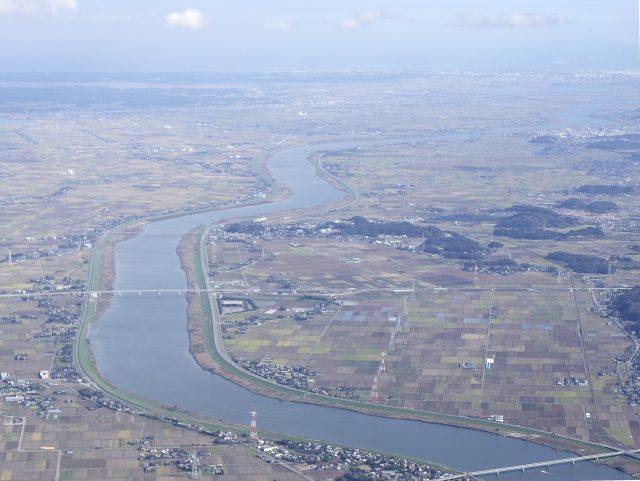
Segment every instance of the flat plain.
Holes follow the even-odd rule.
[[[115,100],[108,89],[100,93],[107,100],[85,102],[85,88],[75,97],[33,107],[12,103],[0,121],[2,182],[0,204],[0,370],[23,387],[2,383],[2,435],[0,480],[38,479],[41,472],[59,479],[184,479],[174,465],[145,473],[134,442],[152,434],[154,446],[210,450],[227,469],[222,479],[302,479],[299,475],[258,459],[245,447],[212,447],[210,438],[168,424],[101,408],[82,398],[73,360],[74,337],[78,328],[91,251],[102,237],[127,222],[260,200],[287,190],[272,183],[266,160],[280,148],[326,141],[388,138],[389,145],[320,153],[318,162],[325,174],[353,189],[355,198],[330,211],[277,213],[262,221],[269,235],[231,235],[218,225],[207,244],[209,283],[229,298],[243,301],[241,310],[223,309],[224,345],[233,358],[308,369],[306,389],[383,405],[475,417],[503,416],[506,422],[586,440],[620,446],[640,446],[638,409],[619,393],[619,383],[627,378],[626,365],[616,362],[633,342],[603,311],[609,291],[637,282],[638,196],[638,166],[631,150],[592,148],[595,141],[633,133],[633,122],[625,120],[638,95],[625,77],[597,81],[566,77],[576,93],[566,96],[554,77],[444,74],[373,79],[244,79],[200,89],[131,89]],[[483,260],[506,259],[532,266],[509,273],[489,272],[478,263],[421,251],[424,238],[398,235],[370,236],[319,231],[328,223],[347,222],[356,215],[377,223],[404,221],[464,235],[484,247],[495,241],[501,244]],[[605,235],[567,240],[512,238],[494,234],[495,226],[521,205],[550,209],[557,214],[578,216],[578,225],[554,229],[560,232],[597,225]],[[579,273],[545,256],[555,250],[613,259],[611,273]],[[561,209],[557,203],[570,198],[616,202],[616,211],[600,213]],[[568,126],[572,106],[591,103],[596,97],[598,117],[577,119],[594,127]],[[577,191],[583,185],[625,185],[636,189],[633,193],[589,194]],[[105,247],[102,286],[111,285],[113,245]],[[39,384],[36,404],[5,400],[30,389]],[[60,373],[57,379],[39,379],[41,370]],[[552,145],[531,141],[548,135],[556,139]],[[626,261],[632,268],[614,269]]]

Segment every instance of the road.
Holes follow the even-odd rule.
[[[477,471],[444,476],[438,479],[438,481],[448,481],[465,479],[469,477],[475,477],[491,475],[499,476],[499,474],[508,472],[519,471],[523,472],[530,469],[550,467],[565,464],[574,464],[577,462],[591,461],[624,455],[636,455],[640,450],[634,450],[632,451],[616,451],[585,456],[567,458],[555,460],[503,467]]]
[[[578,287],[562,287],[550,289],[535,289],[520,287],[484,287],[446,288],[440,287],[418,288],[414,289],[410,287],[405,289],[391,288],[372,288],[349,290],[331,290],[324,288],[307,288],[289,291],[283,294],[282,290],[264,291],[255,288],[252,292],[260,292],[265,295],[322,295],[330,297],[343,297],[380,292],[399,294],[404,294],[416,292],[429,293],[448,292],[470,292],[474,291],[481,292],[499,291],[504,292],[529,291],[548,293],[556,293],[571,290],[578,291],[604,291],[629,290],[629,287],[609,288]],[[173,289],[139,289],[117,290],[88,290],[29,292],[0,293],[0,298],[14,298],[31,297],[36,298],[58,296],[89,296],[135,294],[152,294],[161,295],[165,293],[173,293],[177,294],[188,293],[246,294],[248,288],[226,289],[195,289],[175,288]]]

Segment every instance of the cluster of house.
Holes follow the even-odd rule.
[[[118,412],[126,412],[132,414],[138,413],[138,411],[116,400],[106,396],[101,392],[97,390],[86,388],[78,390],[79,395],[84,399],[93,400],[97,405],[88,407],[89,410],[94,410],[101,406]]]
[[[301,442],[285,440],[275,441],[258,440],[257,450],[268,457],[292,463],[299,471],[314,470],[322,470],[341,471],[360,476],[354,479],[387,480],[418,480],[431,479],[441,476],[443,472],[426,464],[412,462],[405,459],[393,457],[361,450],[320,444],[312,442]]]
[[[261,377],[278,383],[279,384],[293,387],[299,389],[306,390],[314,380],[309,378],[316,375],[316,373],[303,366],[275,365],[265,361],[259,361],[243,359],[234,359],[234,362],[250,372]]]
[[[620,393],[626,398],[629,405],[634,406],[640,405],[640,360],[637,355],[632,358],[634,349],[633,344],[627,348],[624,354],[615,358],[616,364],[620,365],[629,363],[629,374],[625,381],[618,384]],[[626,332],[636,339],[636,333],[629,331]]]
[[[189,472],[200,472],[207,471],[207,474],[218,475],[224,474],[224,467],[220,464],[207,463],[207,458],[213,455],[210,452],[201,450],[195,451],[188,451],[182,448],[160,448],[148,446],[148,441],[146,438],[137,442],[140,445],[138,449],[139,452],[138,459],[143,465],[144,472],[154,472],[160,466],[176,466],[179,470]],[[136,444],[136,442],[129,442],[129,444]]]
[[[61,414],[61,410],[54,405],[55,398],[43,395],[43,386],[37,382],[21,379],[12,379],[7,372],[0,372],[0,396],[6,403],[18,405],[27,408],[32,408],[36,409],[39,416],[50,419],[55,419]],[[44,370],[40,372],[40,379],[49,379],[49,371]]]
[[[86,232],[57,236],[31,237],[26,237],[25,240],[28,244],[33,244],[34,248],[24,252],[9,252],[4,258],[0,259],[0,263],[4,263],[23,262],[40,258],[61,256],[84,249],[91,249],[97,240],[105,233],[122,224],[143,218],[145,216],[124,216],[107,220]]]
[[[347,399],[360,399],[361,397],[354,387],[347,386],[329,387],[316,387],[314,377],[319,375],[317,373],[303,366],[273,365],[270,358],[266,358],[260,361],[241,358],[232,358],[235,363],[251,373],[271,381],[298,389],[325,396]]]
[[[555,382],[556,386],[571,386],[588,387],[589,384],[587,379],[581,378],[570,377],[566,377],[561,379],[556,377]]]

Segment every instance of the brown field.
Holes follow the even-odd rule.
[[[305,366],[318,374],[313,376],[315,388],[330,391],[341,386],[353,387],[362,400],[371,400],[372,385],[377,377],[378,402],[391,406],[469,416],[503,415],[507,422],[597,442],[637,445],[640,433],[635,410],[616,394],[616,365],[613,360],[629,343],[621,331],[591,310],[594,305],[589,291],[578,291],[574,302],[568,289],[547,291],[472,289],[456,288],[445,291],[418,292],[414,301],[410,295],[344,298],[336,311],[313,316],[310,320],[294,321],[293,313],[306,307],[304,301],[280,296],[258,297],[260,325],[251,325],[245,334],[231,333],[224,346],[234,357],[258,360],[270,359],[274,365]],[[589,381],[586,387],[572,385],[571,378]],[[490,370],[483,368],[488,356],[496,361]],[[461,368],[460,363],[476,363],[471,369]],[[385,371],[381,372],[382,353],[385,353]],[[222,320],[240,319],[240,315],[229,315]],[[264,314],[278,308],[277,314]]]
[[[371,239],[300,238],[250,239],[245,243],[218,240],[208,247],[214,284],[222,291],[247,289],[259,310],[222,316],[224,323],[257,316],[260,322],[245,333],[227,329],[226,348],[236,357],[258,360],[271,359],[273,364],[302,365],[318,373],[313,386],[330,391],[340,386],[351,386],[362,400],[369,398],[377,376],[378,402],[406,408],[471,416],[503,415],[507,422],[603,443],[640,445],[637,411],[617,394],[618,373],[615,360],[631,343],[621,330],[601,315],[602,294],[590,293],[591,279],[563,272],[561,276],[531,271],[506,276],[462,271],[459,262],[398,249]],[[543,257],[557,250],[606,257],[614,255],[640,259],[630,248],[638,235],[625,227],[637,221],[638,196],[585,196],[571,191],[580,185],[615,183],[608,172],[579,167],[585,157],[596,164],[612,157],[621,161],[626,154],[588,150],[579,145],[564,159],[539,154],[540,148],[521,137],[485,136],[465,142],[437,140],[430,143],[355,149],[323,156],[322,165],[357,191],[357,202],[326,220],[362,215],[371,219],[400,220],[409,218],[464,234],[484,244],[497,239],[505,245],[497,254],[540,266],[564,267]],[[617,213],[590,216],[606,230],[604,238],[567,241],[531,240],[492,236],[495,222],[489,218],[476,222],[439,219],[439,212],[476,214],[521,203],[546,207],[571,196],[587,200],[612,200],[620,206]],[[309,320],[294,320],[295,314],[314,304],[299,297],[308,294],[340,297],[339,311],[316,314]],[[637,268],[591,278],[612,286],[637,283]],[[381,313],[394,311],[402,320],[400,330]],[[273,276],[287,281],[290,289],[283,289],[268,280]],[[483,368],[486,356],[495,356],[496,362],[490,371]],[[381,353],[385,352],[386,371],[380,373]],[[417,246],[421,239],[405,239],[403,244]],[[575,386],[570,379],[587,380],[587,386]],[[475,363],[473,370],[458,367],[463,362]],[[395,330],[394,349],[390,350],[389,341]]]
[[[17,125],[1,123],[0,261],[22,253],[33,255],[24,261],[0,264],[0,292],[9,293],[35,288],[33,281],[50,276],[53,290],[66,277],[84,281],[91,251],[100,235],[126,220],[259,199],[273,191],[264,162],[280,146],[377,136],[419,138],[435,133],[433,140],[324,154],[320,165],[357,192],[353,204],[309,221],[316,222],[359,215],[396,220],[411,218],[464,234],[485,244],[492,240],[493,221],[461,222],[440,219],[437,212],[474,214],[521,203],[545,207],[570,196],[618,202],[619,212],[595,219],[605,225],[605,238],[571,242],[498,239],[505,244],[498,254],[540,265],[553,264],[542,257],[553,250],[640,258],[629,249],[638,233],[614,227],[637,217],[640,201],[637,195],[605,197],[577,195],[571,190],[581,184],[609,184],[637,179],[637,168],[621,175],[582,164],[625,161],[629,153],[588,149],[578,142],[565,153],[543,154],[528,136],[466,134],[518,124],[537,131],[537,122],[572,103],[590,99],[588,95],[511,97],[501,89],[538,87],[544,80],[428,76],[424,79],[384,80],[367,85],[309,83],[265,86],[260,93],[245,84],[240,87],[251,96],[219,105],[155,110],[102,105],[53,113],[20,113]],[[587,279],[530,272],[504,276],[462,271],[458,263],[360,239],[301,238],[207,244],[211,285],[254,303],[257,309],[223,315],[222,323],[252,319],[244,334],[235,325],[226,329],[225,347],[233,356],[304,367],[314,370],[313,387],[324,391],[348,385],[361,400],[370,400],[376,377],[379,404],[470,416],[503,415],[507,422],[609,444],[640,446],[640,426],[636,410],[617,394],[618,368],[613,361],[630,343],[620,330],[601,315]],[[211,448],[211,439],[165,424],[103,409],[92,412],[76,392],[82,385],[40,382],[62,411],[56,419],[41,419],[35,409],[0,401],[1,416],[21,416],[23,424],[0,424],[0,480],[71,479],[184,479],[170,466],[146,475],[131,442],[151,433],[157,446],[205,446],[228,470],[220,479],[287,480],[301,477],[258,459],[247,447]],[[51,330],[70,326],[47,322],[47,313],[33,298],[0,297],[0,370],[17,379],[36,380],[40,370],[68,365],[55,358],[62,344],[47,337]],[[198,297],[188,313],[192,352],[204,368],[217,368],[206,351],[203,306]],[[613,286],[637,283],[638,270],[620,271],[598,279]],[[315,305],[318,292],[340,300],[302,321],[294,318]],[[54,307],[78,314],[80,297],[50,297]],[[113,280],[112,245],[104,249],[102,286]],[[186,270],[194,271],[192,247],[185,243],[180,251]],[[271,215],[270,223],[310,217],[309,212]],[[606,85],[602,88],[634,97],[628,85]],[[564,385],[564,378],[587,379],[588,386]],[[269,280],[274,275],[295,287],[281,288]],[[54,252],[75,234],[75,247]],[[496,359],[490,371],[482,366],[488,356]],[[458,366],[464,362],[476,364],[468,370]],[[457,133],[440,135],[443,128]]]
[[[270,481],[275,478],[289,481],[303,478],[277,464],[269,464],[257,458],[253,449],[246,446],[211,446],[211,438],[130,415],[116,414],[109,411],[99,410],[89,416],[84,406],[72,404],[57,421],[44,421],[34,416],[26,416],[24,424],[10,425],[0,424],[0,479],[7,481],[22,481],[47,479],[74,480],[91,479],[120,480],[185,479],[185,473],[174,466],[159,466],[155,472],[145,473],[143,469],[144,465],[138,458],[140,452],[136,443],[145,436],[151,439],[144,446],[149,449],[183,448],[189,451],[209,451],[212,455],[204,458],[207,464],[223,464],[225,475],[216,475],[215,479],[233,481],[250,478],[260,481]],[[201,479],[212,479],[205,475]]]

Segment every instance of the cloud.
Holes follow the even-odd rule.
[[[380,11],[360,11],[355,14],[354,17],[340,21],[339,23],[335,25],[335,28],[341,30],[353,30],[360,29],[385,20],[401,20],[398,18]]]
[[[166,21],[167,25],[174,27],[192,29],[200,29],[204,24],[204,16],[198,9],[188,8],[181,12],[174,12],[166,16]]]
[[[6,15],[17,14],[30,15],[37,14],[54,15],[63,10],[75,10],[77,7],[77,0],[0,0],[0,15]]]
[[[270,30],[290,30],[294,27],[295,23],[291,19],[287,18],[277,17],[269,17],[267,19],[266,28]]]
[[[566,16],[558,14],[551,15],[533,12],[525,12],[521,13],[512,13],[489,16],[477,14],[460,14],[454,17],[448,26],[467,28],[484,28],[488,29],[495,28],[526,28],[547,27],[569,22],[569,20]]]

